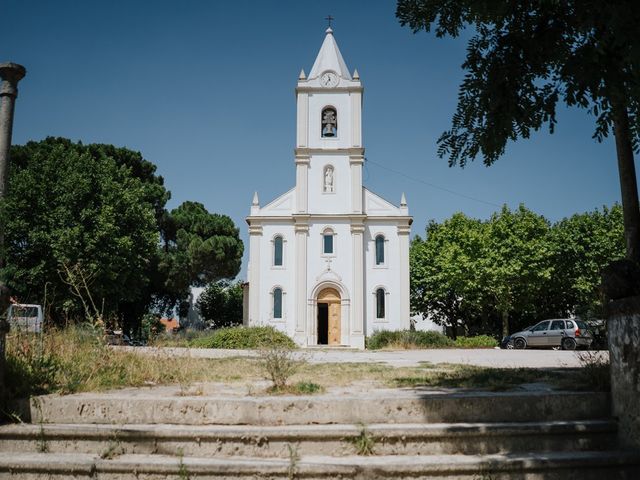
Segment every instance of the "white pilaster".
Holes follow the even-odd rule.
[[[296,218],[295,231],[296,254],[295,273],[295,326],[294,341],[301,346],[306,345],[307,335],[307,320],[306,316],[307,310],[307,245],[309,228],[307,218]]]
[[[296,207],[297,213],[307,213],[308,209],[308,172],[310,161],[310,156],[307,154],[296,154],[295,164],[296,162]]]
[[[351,141],[353,147],[362,147],[362,131],[361,127],[362,113],[362,91],[355,91],[350,93],[351,99],[352,139],[352,143]]]
[[[249,282],[249,315],[248,322],[250,326],[255,326],[260,325],[260,307],[259,303],[260,297],[260,246],[262,235],[262,225],[249,225],[250,245],[250,249]]]
[[[410,286],[409,263],[409,246],[410,224],[406,224],[397,226],[399,245],[399,257],[398,259],[400,267],[400,325],[403,330],[408,330],[410,327]]]
[[[351,227],[353,266],[353,294],[351,302],[351,311],[350,344],[352,347],[364,349],[364,263],[363,240],[364,226],[361,221],[352,221]]]
[[[364,156],[362,153],[357,155],[350,155],[349,159],[350,161],[351,189],[351,193],[352,197],[351,202],[351,209],[352,213],[359,214],[363,213],[362,204],[363,197],[362,184],[362,166],[364,162]]]
[[[297,147],[308,147],[308,143],[309,125],[308,121],[309,101],[309,95],[305,92],[298,92],[297,97]]]

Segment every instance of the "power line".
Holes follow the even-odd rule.
[[[420,183],[439,190],[470,200],[488,205],[499,208],[503,206],[495,203],[473,197],[466,195],[444,187],[442,187],[415,177],[416,176],[411,176],[399,171],[392,169],[381,164],[377,162],[365,158],[365,162],[371,163],[383,169],[401,176],[415,182]]]

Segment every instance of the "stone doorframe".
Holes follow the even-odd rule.
[[[312,291],[308,300],[306,329],[307,343],[308,346],[314,346],[318,345],[317,338],[318,295],[325,289],[330,288],[337,290],[341,298],[340,303],[341,345],[350,345],[350,334],[351,330],[350,313],[350,299],[349,294],[346,288],[342,283],[334,281],[324,281],[317,284]]]

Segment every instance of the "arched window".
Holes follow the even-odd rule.
[[[281,319],[282,317],[283,292],[280,287],[273,289],[273,319]]]
[[[385,261],[385,238],[382,234],[375,237],[375,265],[384,265]]]
[[[275,236],[273,243],[273,266],[283,266],[283,240],[282,236]]]
[[[386,294],[384,288],[378,288],[376,291],[376,318],[381,319],[385,318],[385,305],[386,297],[385,299]]]
[[[322,253],[326,255],[333,255],[335,251],[334,246],[334,233],[332,229],[328,228],[323,231]]]
[[[326,138],[330,138],[337,137],[337,113],[335,107],[326,107],[322,110],[321,119],[321,137]]]

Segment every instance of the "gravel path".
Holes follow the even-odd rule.
[[[294,353],[312,363],[366,363],[373,362],[384,363],[394,367],[409,367],[416,366],[423,362],[428,362],[433,364],[446,363],[506,368],[573,368],[581,365],[579,356],[596,354],[595,352],[577,352],[554,350],[512,350],[490,349],[440,349],[389,351],[359,351],[335,349],[313,349],[300,349]],[[176,356],[187,356],[198,358],[257,357],[260,353],[250,350],[234,350],[157,347],[112,347],[142,354],[160,355],[169,357]],[[608,352],[604,351],[597,354],[608,359]]]

